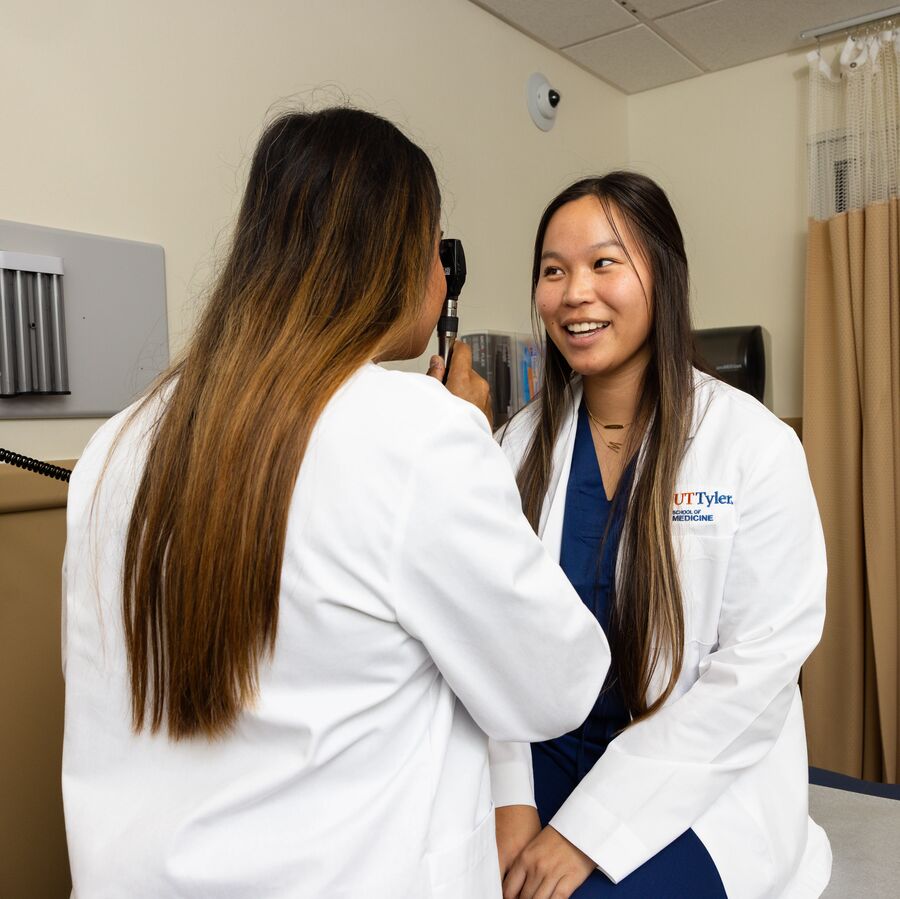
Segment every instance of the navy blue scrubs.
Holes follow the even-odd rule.
[[[578,413],[577,430],[565,505],[560,564],[581,597],[607,632],[614,583],[616,558],[625,507],[621,505],[610,522],[611,503],[606,497],[584,403]],[[542,826],[547,824],[629,719],[625,703],[615,684],[606,684],[587,719],[578,729],[556,739],[532,745],[536,802]],[[615,886],[601,871],[595,871],[573,895],[573,899],[593,899],[607,896],[655,899],[686,897],[693,899],[727,899],[721,880],[707,849],[691,829]],[[634,470],[630,465],[621,478],[625,490]],[[598,555],[608,521],[609,532],[601,559]]]

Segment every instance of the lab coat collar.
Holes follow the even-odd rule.
[[[569,476],[577,428],[577,411],[581,402],[583,391],[580,375],[571,382],[571,389],[567,396],[568,404],[559,435],[554,447],[549,486],[542,509],[538,532],[551,556],[557,560],[560,558],[566,489]]]

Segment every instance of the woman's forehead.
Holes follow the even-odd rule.
[[[640,243],[635,238],[627,220],[612,201],[601,202],[596,196],[590,195],[573,200],[559,208],[550,219],[544,236],[543,251],[554,251],[557,243],[578,246],[583,249],[600,249],[614,245],[624,245],[627,249],[641,251]]]

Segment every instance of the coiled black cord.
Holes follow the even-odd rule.
[[[65,482],[69,481],[71,470],[18,454],[6,449],[0,448],[0,462],[7,463],[26,470]]]

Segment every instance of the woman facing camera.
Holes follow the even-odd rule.
[[[502,740],[541,740],[566,732],[584,719],[606,675],[610,653],[603,632],[526,521],[511,472],[481,410],[449,393],[436,378],[384,370],[375,361],[418,357],[436,326],[446,291],[439,251],[440,196],[429,158],[386,120],[354,109],[284,115],[265,131],[256,149],[229,256],[187,353],[141,401],[100,428],[73,472],[69,490],[64,640],[66,691],[63,791],[74,895],[86,899],[205,897],[252,899],[492,899],[500,896],[486,735]],[[486,403],[486,386],[473,375],[467,348],[459,345],[450,374],[457,391]]]
[[[818,642],[823,624],[826,568],[822,533],[802,447],[791,429],[751,398],[695,367],[689,313],[687,264],[680,227],[664,192],[648,178],[625,171],[576,183],[551,201],[538,225],[533,266],[533,302],[546,331],[545,384],[539,398],[511,421],[500,438],[517,474],[523,511],[607,634],[613,652],[610,674],[585,722],[563,737],[522,747],[493,745],[494,788],[505,899],[620,897],[811,897],[820,895],[830,877],[830,849],[824,832],[808,818],[806,742],[798,679],[801,665]]]

